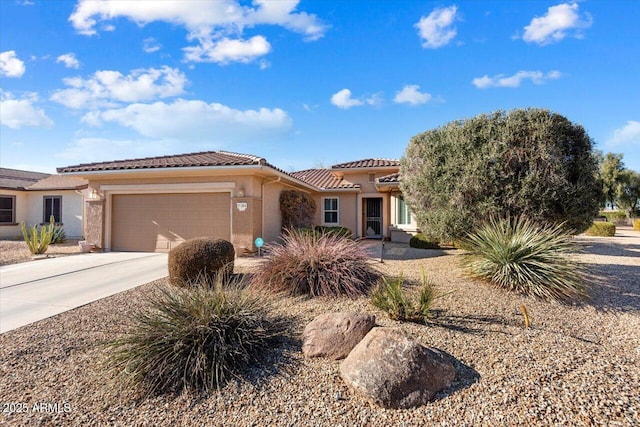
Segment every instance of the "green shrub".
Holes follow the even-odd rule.
[[[283,190],[280,194],[279,200],[282,219],[282,229],[312,228],[316,209],[315,201],[306,193],[295,190]]]
[[[26,223],[22,221],[21,226],[22,236],[30,251],[34,255],[44,254],[47,250],[52,241],[55,226],[53,222],[51,222],[47,225],[40,226],[34,225],[28,227]]]
[[[633,229],[639,231],[640,231],[640,219],[635,219],[633,222]]]
[[[189,286],[193,283],[199,284],[208,283],[214,283],[219,274],[228,277],[233,273],[235,253],[233,245],[226,240],[205,237],[187,240],[169,252],[168,261],[169,282],[176,286]]]
[[[340,237],[350,238],[352,237],[352,233],[351,229],[345,227],[337,226],[315,226],[315,231],[326,234],[332,234],[336,235]]]
[[[591,236],[614,237],[616,230],[616,225],[610,222],[594,222],[590,228],[585,231],[585,235]]]
[[[499,287],[546,299],[563,300],[587,296],[584,284],[584,271],[580,264],[570,258],[569,254],[576,251],[576,246],[569,232],[565,230],[563,224],[541,226],[523,217],[514,218],[508,217],[504,219],[491,219],[461,241],[462,245],[468,252],[463,255],[463,263],[471,276],[485,280]]]
[[[427,321],[430,315],[430,311],[433,300],[438,297],[435,293],[432,282],[427,279],[422,271],[420,294],[413,298],[407,297],[402,291],[403,281],[402,275],[398,278],[394,278],[390,279],[383,277],[371,294],[371,301],[374,306],[386,312],[392,320],[407,321],[418,323],[423,323]]]
[[[204,286],[183,289],[167,286],[156,288],[148,297],[148,307],[133,319],[124,335],[105,344],[107,370],[118,382],[119,387],[141,389],[146,396],[190,390],[203,391],[218,390],[230,379],[246,372],[248,368],[263,362],[267,353],[275,347],[285,335],[286,323],[284,318],[269,315],[269,305],[262,296],[253,295],[236,287],[222,286],[219,280],[212,289]]]
[[[412,236],[409,242],[409,246],[413,248],[424,249],[436,249],[440,248],[439,243],[435,241],[429,239],[421,233],[419,233],[413,236]]]
[[[327,296],[346,296],[353,297],[367,293],[380,277],[380,273],[373,268],[363,247],[356,242],[333,234],[321,234],[295,230],[289,230],[284,233],[281,241],[267,245],[267,255],[261,264],[254,268],[251,284],[251,288],[292,295]]]

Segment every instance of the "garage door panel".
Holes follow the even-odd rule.
[[[188,239],[196,237],[209,236],[230,240],[230,193],[204,193],[202,194],[173,194],[113,195],[112,200],[112,249],[126,251],[153,251],[166,252]]]

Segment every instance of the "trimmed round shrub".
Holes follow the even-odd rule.
[[[191,390],[202,391],[218,390],[230,379],[247,372],[250,367],[264,362],[266,355],[281,342],[286,333],[286,318],[270,316],[270,306],[263,296],[253,295],[236,287],[223,287],[219,282],[213,289],[203,286],[184,289],[167,286],[157,288],[148,295],[148,307],[134,318],[123,336],[104,344],[107,352],[106,366],[112,377],[118,380],[117,387],[140,389],[147,396]]]
[[[233,245],[227,240],[204,237],[191,239],[186,241],[170,251],[168,259],[169,282],[173,285],[181,287],[199,284],[214,283],[217,276],[221,273],[225,278],[233,274],[235,253]]]
[[[492,216],[525,216],[541,223],[565,223],[567,228],[582,232],[587,229],[597,214],[602,196],[602,185],[598,178],[598,165],[593,149],[594,143],[583,127],[556,113],[541,109],[531,108],[482,114],[472,118],[454,121],[415,136],[411,140],[401,160],[400,173],[400,188],[422,233],[430,238],[441,242],[455,241],[482,224],[485,218]]]
[[[382,275],[373,268],[363,247],[353,240],[331,234],[320,234],[294,230],[284,232],[281,242],[273,243],[267,246],[267,256],[263,262],[254,269],[250,286],[255,289],[277,293],[285,293],[290,295],[327,296],[344,296],[353,297],[366,294]]]
[[[611,237],[615,236],[616,228],[616,224],[609,222],[594,222],[589,229],[585,230],[585,235],[592,236]]]
[[[429,239],[421,233],[419,233],[413,236],[412,236],[409,242],[409,246],[413,248],[424,249],[439,249],[440,247],[438,242]]]
[[[565,300],[586,297],[585,276],[583,267],[569,256],[578,249],[570,233],[565,230],[564,224],[542,226],[522,217],[514,218],[508,217],[504,219],[491,219],[461,241],[463,249],[469,251],[462,256],[463,264],[471,276],[488,282],[498,287],[549,300]]]
[[[637,231],[640,231],[640,219],[635,219],[633,223],[633,229]]]

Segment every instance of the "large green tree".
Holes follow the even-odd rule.
[[[605,204],[609,204],[611,208],[615,208],[619,190],[619,188],[623,183],[626,178],[624,171],[624,164],[622,160],[623,156],[622,154],[608,153],[601,159],[600,166],[600,175],[603,187],[604,198]]]
[[[598,165],[593,150],[593,142],[581,126],[573,123],[561,115],[542,109],[518,109],[507,112],[499,111],[449,123],[415,136],[411,140],[401,161],[401,188],[424,233],[430,238],[442,241],[460,238],[490,216],[523,215],[541,223],[565,223],[577,232],[585,230],[597,214],[602,194],[602,188],[598,178]]]
[[[640,209],[640,173],[628,169],[622,170],[622,177],[619,186],[617,187],[616,196],[617,205],[622,209],[626,211],[629,217],[636,215],[638,209]]]

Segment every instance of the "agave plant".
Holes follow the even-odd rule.
[[[578,250],[564,224],[548,225],[539,225],[524,217],[508,217],[503,219],[491,219],[461,241],[461,247],[467,251],[462,258],[464,265],[471,276],[485,280],[499,287],[549,300],[565,300],[586,297],[587,293],[585,286],[585,269],[569,255]]]

